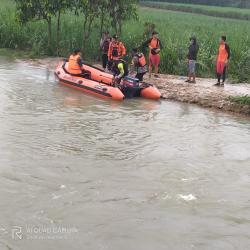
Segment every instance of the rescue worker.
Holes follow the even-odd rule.
[[[137,48],[133,48],[135,49],[132,49],[132,65],[133,69],[135,69],[137,73],[135,77],[135,78],[139,79],[139,81],[143,82],[143,76],[146,74],[147,70],[147,64],[146,59],[143,53],[140,52],[139,53]]]
[[[226,71],[230,57],[230,50],[229,46],[226,42],[226,36],[222,36],[220,39],[220,43],[218,52],[216,66],[217,76],[218,82],[214,85],[217,86],[224,86],[224,85],[226,78]],[[221,76],[222,78],[222,84],[221,81]]]
[[[196,62],[199,49],[199,45],[198,45],[196,37],[194,37],[194,36],[190,38],[190,44],[188,49],[188,53],[187,57],[188,61],[188,79],[184,82],[192,83],[196,83]]]
[[[115,61],[123,58],[126,54],[126,49],[123,43],[118,40],[118,36],[116,35],[114,35],[111,42],[109,46],[108,56],[108,60],[111,62],[110,64],[112,65],[112,61]]]
[[[153,67],[154,67],[154,72],[155,72],[154,76],[157,78],[159,77],[158,74],[159,67],[160,61],[160,52],[162,48],[162,44],[158,36],[158,32],[154,31],[152,34],[152,37],[143,44],[149,47],[149,78],[151,78],[151,75]]]
[[[104,32],[100,42],[100,48],[102,52],[102,66],[104,70],[107,68],[108,60],[109,44],[110,46],[111,38],[109,36],[109,32]]]
[[[121,59],[117,60],[116,60],[112,62],[112,65],[111,70],[114,76],[114,83],[116,84],[120,84],[122,78],[123,78],[128,75],[128,67],[126,61],[125,61]]]
[[[82,59],[81,56],[81,50],[78,48],[74,50],[72,55],[70,55],[68,63],[68,68],[67,70],[71,75],[84,77],[86,78],[90,78],[90,72],[84,70],[83,67],[84,64]]]
[[[82,74],[82,68],[83,62],[81,58],[81,50],[79,49],[75,49],[72,55],[70,55],[69,59],[68,68],[68,72],[73,75],[78,75]]]

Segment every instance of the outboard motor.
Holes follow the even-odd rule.
[[[126,98],[129,98],[136,97],[140,96],[140,92],[141,90],[139,82],[140,81],[136,78],[128,76],[126,76],[122,81],[120,85],[121,85],[121,90]]]

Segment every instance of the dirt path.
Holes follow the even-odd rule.
[[[239,96],[250,95],[250,84],[225,84],[225,87],[217,87],[213,86],[217,79],[198,78],[196,84],[189,84],[184,82],[185,78],[177,76],[161,74],[159,79],[153,78],[150,80],[146,74],[145,81],[152,83],[158,87],[162,94],[163,99],[173,100],[188,103],[197,104],[204,107],[209,108],[219,109],[226,112],[232,112],[250,116],[250,105],[243,105],[235,103],[229,100],[229,97],[235,96]],[[54,70],[60,58],[47,58],[45,59],[31,60],[30,63],[35,64],[42,65],[46,65],[50,70]]]
[[[224,88],[222,87],[217,87],[213,86],[216,81],[215,79],[198,78],[196,84],[190,84],[184,82],[185,78],[176,76],[168,75],[160,75],[160,79],[151,79],[145,78],[146,81],[154,83],[160,90],[164,99],[168,99],[182,102],[198,104],[204,107],[220,109],[220,110],[234,112],[243,114],[250,115],[250,105],[241,105],[230,101],[229,97],[235,96],[239,96],[250,95],[250,84],[225,84]]]

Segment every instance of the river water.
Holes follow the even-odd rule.
[[[22,61],[8,61],[1,56],[0,61],[0,209],[0,250],[7,250],[108,250],[225,249],[250,249],[250,121],[190,105],[164,101],[160,102],[153,102],[141,99],[127,100],[121,103],[105,101],[83,94],[60,85],[55,81],[53,73],[44,66],[31,65]]]

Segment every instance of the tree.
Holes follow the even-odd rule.
[[[56,44],[57,56],[61,55],[60,54],[60,40],[61,22],[61,14],[66,12],[66,10],[72,9],[74,5],[74,1],[70,0],[53,0],[53,7],[55,14],[56,12],[57,17],[56,40]]]
[[[92,26],[95,19],[99,17],[100,11],[99,5],[104,1],[102,0],[76,0],[75,9],[77,14],[82,13],[84,16],[83,37],[82,44],[82,50],[84,51],[86,43],[90,36],[92,30]]]
[[[54,1],[48,0],[15,0],[15,1],[17,5],[17,15],[18,19],[21,23],[25,23],[32,20],[44,20],[47,22],[48,30],[48,50],[49,54],[52,54],[52,17],[57,16],[56,41],[56,45],[57,55],[59,54],[60,34],[60,27],[61,13],[65,12],[66,10],[72,6],[73,2],[72,0],[52,0]]]
[[[132,19],[137,19],[138,17],[137,10],[137,6],[138,0],[110,0],[110,3],[108,11],[111,19],[111,24],[113,28],[114,26],[115,31],[117,34],[121,34],[122,30],[122,23],[127,20]]]
[[[240,0],[239,3],[239,7],[242,8],[246,8],[250,5],[248,0]]]
[[[31,20],[44,20],[47,22],[48,30],[48,51],[50,55],[52,52],[51,40],[52,34],[52,16],[56,15],[56,11],[54,8],[53,2],[49,0],[15,0],[17,7],[17,16],[19,20],[21,23],[25,23]]]
[[[99,4],[100,14],[100,34],[101,36],[104,30],[104,26],[105,27],[108,25],[109,21],[109,15],[108,17],[107,12],[109,8],[109,4],[110,0],[104,0]]]

